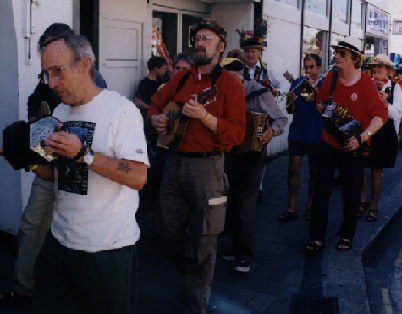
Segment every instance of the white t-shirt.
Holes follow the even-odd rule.
[[[139,196],[138,191],[115,182],[87,168],[82,164],[69,161],[61,163],[61,157],[58,157],[60,164],[55,166],[55,194],[56,198],[51,229],[53,236],[63,245],[72,249],[93,252],[120,248],[129,245],[133,245],[139,239],[140,231],[135,218],[135,214],[139,204]],[[112,158],[132,160],[149,165],[146,143],[143,128],[143,119],[137,107],[126,98],[115,92],[103,90],[89,103],[77,107],[61,104],[54,110],[53,116],[66,124],[70,133],[77,134],[86,146],[90,146],[94,152],[99,152]]]

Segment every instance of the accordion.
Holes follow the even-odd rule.
[[[352,116],[347,108],[345,108],[334,102],[330,103],[332,104],[326,106],[325,110],[322,116],[326,130],[329,134],[335,136],[336,140],[343,146],[345,146],[347,141],[353,136],[359,137],[362,132],[361,124]],[[357,153],[361,153],[366,152],[369,150],[367,143],[364,143],[357,148]],[[322,103],[325,105],[325,102]]]
[[[6,127],[3,131],[3,153],[5,158],[15,170],[25,168],[29,165],[42,164],[46,164],[55,159],[57,155],[45,151],[45,145],[44,140],[52,133],[58,130],[59,120],[53,117],[50,116],[42,118],[32,123],[28,123],[24,121],[17,121]]]
[[[245,123],[245,135],[243,143],[241,145],[251,150],[258,151],[262,152],[263,145],[259,139],[262,134],[267,130],[267,115],[265,114],[252,112],[252,111],[246,108]]]

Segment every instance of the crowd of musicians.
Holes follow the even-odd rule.
[[[28,165],[37,174],[19,232],[19,252],[14,273],[14,288],[0,293],[0,305],[33,301],[33,313],[75,313],[83,309],[90,313],[135,313],[135,244],[139,237],[139,229],[134,217],[138,207],[137,219],[150,211],[166,251],[185,279],[181,313],[206,313],[217,256],[217,236],[223,232],[231,238],[233,247],[221,256],[235,272],[250,273],[254,254],[255,211],[259,200],[269,144],[273,137],[282,136],[290,116],[288,182],[289,206],[278,218],[278,223],[291,223],[299,218],[297,198],[302,157],[307,154],[310,174],[308,196],[304,214],[309,224],[310,241],[303,249],[307,255],[321,254],[325,246],[329,200],[335,176],[340,178],[343,203],[343,220],[340,225],[338,250],[351,250],[358,219],[365,215],[366,222],[376,222],[378,213],[377,206],[381,191],[383,169],[393,167],[398,150],[398,136],[402,113],[402,91],[397,79],[399,71],[386,55],[380,54],[367,61],[361,51],[347,38],[332,46],[334,56],[329,69],[322,69],[322,58],[317,53],[306,53],[303,58],[303,75],[288,84],[273,68],[262,61],[266,34],[263,21],[254,31],[241,31],[239,48],[225,53],[228,35],[222,26],[212,20],[205,20],[191,27],[190,40],[195,53],[181,53],[174,57],[172,78],[166,79],[168,64],[164,58],[152,57],[148,62],[148,74],[140,83],[133,104],[106,89],[106,84],[93,67],[94,57],[89,43],[64,24],[52,24],[38,42],[43,65],[39,84],[29,101],[29,118],[32,123],[41,119],[40,105],[47,101],[47,109],[66,126],[45,139],[46,152],[60,155],[54,165]],[[367,167],[371,170],[370,201],[366,192]]]

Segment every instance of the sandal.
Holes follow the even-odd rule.
[[[366,216],[366,221],[369,222],[376,222],[378,218],[378,213],[377,209],[370,209],[370,210],[367,217]]]
[[[294,221],[298,219],[298,215],[297,212],[284,211],[280,217],[278,217],[278,221],[281,222],[289,222]]]
[[[323,242],[321,245],[317,244],[314,240],[307,245],[305,247],[305,255],[311,256],[320,254],[323,250],[325,246],[325,245]]]
[[[356,215],[358,220],[359,219],[360,219],[364,213],[368,208],[370,203],[367,201],[363,202],[360,202],[360,204]]]
[[[352,241],[348,239],[340,239],[337,244],[336,249],[339,250],[343,251],[350,250],[352,247]],[[341,247],[342,246],[344,247]]]
[[[308,223],[309,222],[311,218],[311,208],[306,208],[305,219]]]

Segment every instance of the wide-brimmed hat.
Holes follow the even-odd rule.
[[[220,66],[229,71],[238,72],[243,71],[244,67],[244,64],[239,59],[235,58],[225,58],[221,60],[220,65]]]
[[[345,38],[345,39],[338,42],[338,44],[332,45],[329,47],[336,49],[336,48],[341,49],[346,49],[357,54],[360,58],[362,62],[363,61],[365,60],[365,56],[363,54],[356,46],[351,43],[352,42],[351,39],[349,39]]]
[[[215,33],[224,43],[225,48],[226,48],[227,42],[227,33],[222,26],[217,23],[216,21],[209,19],[204,19],[199,23],[195,24],[191,26],[190,31],[190,42],[193,47],[195,44],[195,36],[198,31],[202,29],[208,29]]]
[[[257,19],[254,26],[254,30],[244,31],[236,30],[240,37],[239,41],[241,49],[258,49],[263,51],[267,44],[265,40],[267,36],[268,25],[266,20]]]
[[[372,59],[371,60],[368,64],[372,65],[375,64],[383,64],[387,66],[389,68],[394,68],[394,65],[392,61],[391,62],[387,55],[383,54],[378,54]]]

